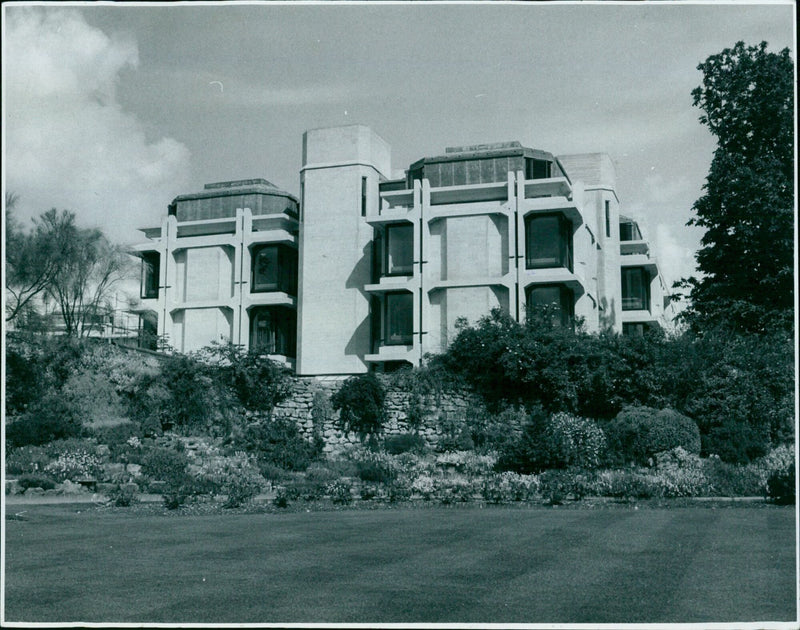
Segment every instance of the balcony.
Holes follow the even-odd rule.
[[[556,177],[554,178],[549,178],[529,180],[525,180],[523,183],[524,199],[529,199],[547,197],[562,197],[566,198],[570,196],[572,192],[572,187],[569,182],[565,177]]]
[[[520,283],[522,287],[526,289],[533,285],[542,284],[559,284],[564,286],[571,290],[574,294],[576,299],[586,291],[584,280],[580,272],[576,273],[564,267],[557,268],[527,269],[520,271]]]
[[[620,257],[620,266],[624,268],[633,267],[639,267],[643,268],[652,276],[656,276],[658,273],[658,266],[656,258],[648,256],[650,254],[628,254]]]
[[[486,202],[493,201],[504,202],[508,201],[508,181],[482,184],[451,186],[435,188],[430,188],[430,206],[478,202]]]

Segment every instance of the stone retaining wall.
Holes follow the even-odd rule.
[[[325,453],[336,453],[359,444],[359,437],[354,433],[343,434],[338,425],[338,411],[333,411],[329,399],[341,386],[342,380],[322,380],[311,377],[295,377],[293,393],[274,409],[274,417],[293,419],[306,439],[312,439],[316,423],[325,443]],[[440,395],[427,396],[422,401],[422,421],[417,430],[429,447],[434,447],[446,433],[463,424],[470,410],[480,406],[479,399],[467,392],[448,392]],[[409,402],[412,396],[411,392],[388,385],[385,405],[387,416],[382,433],[383,438],[408,433],[414,430],[408,423]]]

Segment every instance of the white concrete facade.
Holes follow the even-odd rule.
[[[389,145],[365,125],[342,127],[310,130],[303,135],[300,212],[251,209],[255,195],[284,198],[296,208],[297,200],[260,179],[210,185],[202,193],[177,197],[161,227],[144,230],[150,241],[138,248],[144,258],[159,256],[158,296],[142,298],[143,309],[157,315],[158,330],[176,350],[189,351],[222,339],[250,348],[265,309],[278,309],[296,331],[296,346],[275,355],[303,375],[338,376],[422,363],[426,354],[445,351],[460,321],[474,322],[499,307],[520,322],[545,305],[556,310],[550,321],[568,326],[578,317],[588,331],[643,332],[646,326],[663,324],[669,314],[668,289],[646,242],[620,213],[613,163],[605,153],[556,156],[514,142],[447,149],[444,155],[422,159],[409,166],[405,177],[392,180]],[[297,253],[297,290],[254,291],[256,257],[265,243]],[[217,197],[236,197],[223,203]]]

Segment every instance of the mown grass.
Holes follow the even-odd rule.
[[[795,583],[795,511],[789,507],[717,507],[561,509],[557,508],[449,508],[221,515],[187,517],[98,512],[69,506],[29,506],[27,520],[6,522],[5,621],[34,622],[121,622],[248,623],[287,622],[594,623],[790,621],[797,619]]]

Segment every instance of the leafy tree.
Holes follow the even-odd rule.
[[[61,270],[62,252],[74,228],[74,214],[64,213],[57,215],[55,209],[48,213],[52,220],[47,224],[39,221],[33,231],[25,232],[14,215],[13,210],[19,198],[13,193],[6,193],[6,272],[5,285],[7,298],[6,303],[6,321],[16,320],[22,316],[35,317],[35,311],[32,307],[34,298],[46,292]]]
[[[692,91],[693,103],[705,112],[699,119],[716,136],[718,144],[704,188],[705,194],[693,206],[696,216],[688,222],[707,229],[696,257],[702,277],[683,279],[677,285],[689,291],[690,304],[683,316],[696,332],[720,326],[740,331],[759,332],[775,326],[790,328],[793,322],[793,180],[794,164],[793,141],[793,62],[787,48],[776,54],[767,52],[767,42],[751,47],[740,42],[711,57],[697,67],[703,74],[703,84]]]

